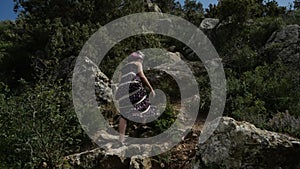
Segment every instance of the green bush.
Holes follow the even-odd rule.
[[[288,12],[287,14],[283,16],[284,22],[288,25],[295,24],[299,24],[300,22],[300,7],[299,9],[292,11]]]
[[[163,132],[169,128],[170,128],[171,125],[175,122],[177,114],[178,114],[177,110],[176,112],[173,106],[169,104],[167,104],[166,108],[161,117],[160,117],[154,122],[154,126],[156,131],[156,133],[160,133]]]
[[[254,23],[249,25],[245,30],[245,34],[248,34],[249,41],[249,45],[250,45],[255,48],[260,48],[265,45],[265,44],[274,32],[282,28],[285,24],[283,19],[279,17],[261,17],[263,18],[259,18],[255,19]]]
[[[269,128],[271,130],[283,133],[289,134],[296,137],[300,138],[300,118],[295,118],[295,116],[293,116],[287,111],[283,113],[280,112],[273,116],[273,118],[269,120],[269,121],[267,124],[267,128]]]
[[[80,145],[88,141],[87,137],[84,135],[73,108],[71,102],[70,88],[65,85],[42,83],[40,83],[33,87],[27,86],[26,91],[18,96],[6,96],[3,94],[0,95],[0,123],[2,131],[0,137],[0,161],[4,163],[7,167],[18,168],[31,168],[39,166],[43,163],[52,168],[58,167],[62,162],[62,157],[70,153],[75,152],[80,150]]]
[[[227,81],[229,89],[228,92],[228,99],[226,108],[226,112],[238,119],[248,121],[258,126],[263,128],[267,126],[268,119],[272,118],[278,111],[283,112],[281,111],[289,110],[292,115],[299,116],[299,107],[297,108],[299,100],[297,99],[300,94],[297,89],[298,85],[293,81],[294,76],[298,74],[291,71],[283,64],[279,61],[274,62],[276,63],[270,64],[266,64],[263,66],[258,66],[255,70],[251,71],[244,72],[242,76],[237,77],[235,73],[228,71],[228,76]]]
[[[130,136],[135,137],[145,137],[143,138],[151,137],[155,136],[163,132],[169,128],[175,122],[177,117],[178,111],[174,110],[174,106],[168,103],[164,111],[161,116],[154,121],[149,123],[145,123],[146,129],[144,129],[143,124],[139,123],[131,122],[133,121],[128,121],[128,128],[127,132]]]

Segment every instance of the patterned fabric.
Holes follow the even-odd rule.
[[[122,75],[122,77],[117,91],[116,92],[115,99],[118,101],[120,113],[122,117],[128,120],[129,120],[137,122],[145,121],[146,117],[148,122],[149,118],[153,118],[156,114],[156,108],[152,106],[151,105],[146,91],[142,84],[141,80],[139,76],[137,76],[137,65],[133,63],[129,63],[123,67],[121,71]]]

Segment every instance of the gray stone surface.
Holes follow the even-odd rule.
[[[211,122],[209,126],[219,125],[212,135],[204,144],[199,144],[199,148],[197,160],[201,166],[200,168],[214,166],[229,168],[296,168],[300,168],[300,162],[299,158],[300,154],[300,140],[279,133],[262,130],[247,122],[240,122],[228,117],[222,117],[219,124],[215,124],[216,120]]]
[[[84,59],[81,67],[77,69],[76,73],[77,73],[79,78],[81,77],[80,74],[83,73],[83,76],[87,74],[84,72],[91,72],[90,76],[92,76],[95,80],[95,92],[97,104],[100,106],[100,105],[104,105],[108,103],[112,102],[112,92],[110,79],[102,72],[94,62],[87,57],[84,58]],[[82,82],[84,83],[85,80],[89,78],[85,77],[82,77]]]
[[[288,25],[282,29],[273,33],[271,37],[268,40],[263,50],[263,54],[264,54],[272,59],[274,59],[278,58],[282,60],[284,64],[285,64],[290,68],[300,72],[300,26],[298,25]]]
[[[67,161],[72,167],[79,168],[93,168],[122,169],[127,169],[125,168],[134,169],[151,169],[152,165],[151,164],[151,159],[147,157],[139,156],[133,156],[130,158],[125,158],[117,156],[113,154],[109,153],[115,151],[119,150],[116,148],[117,149],[112,148],[108,151],[106,151],[100,148],[96,148],[96,149],[91,150],[71,155],[65,157],[65,161]],[[145,149],[145,151],[150,151],[149,146],[145,146],[131,145],[127,147],[126,146],[122,147],[119,148],[119,149],[126,148],[130,149],[139,148]]]
[[[205,30],[213,29],[218,25],[220,21],[218,20],[220,19],[210,18],[206,18],[201,22],[200,27],[202,29],[207,29]]]

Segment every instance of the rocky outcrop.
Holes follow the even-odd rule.
[[[201,22],[200,27],[201,29],[208,30],[213,29],[218,25],[220,21],[219,19],[211,18],[206,18]]]
[[[96,100],[98,105],[104,105],[108,103],[112,102],[112,93],[111,82],[108,77],[104,74],[92,60],[87,57],[86,57],[82,59],[81,60],[81,64],[77,64],[79,65],[74,73],[73,77],[76,77],[76,80],[73,80],[73,83],[82,83],[84,84],[86,80],[93,79],[94,79]],[[82,89],[75,89],[79,91],[78,93],[86,93],[83,91],[87,89],[84,88]],[[88,75],[92,77],[92,78],[85,77]],[[89,72],[91,73],[86,73]]]
[[[140,156],[134,156],[130,158],[122,158],[115,155],[107,155],[104,150],[103,150],[99,148],[92,150],[72,155],[65,157],[65,161],[67,161],[72,167],[77,168],[96,168],[117,169],[151,169],[151,166],[152,167],[150,158],[148,158]]]
[[[162,12],[158,5],[154,3],[153,4],[150,0],[146,0],[148,1],[145,3],[147,3],[147,7],[150,13],[151,12],[156,12],[161,13]]]
[[[95,78],[95,89],[96,99],[98,103],[98,105],[105,104],[112,102],[112,94],[113,96],[112,90],[112,86],[111,82],[107,76],[97,67],[98,68],[94,70]]]
[[[263,169],[268,168],[296,169],[300,168],[300,163],[299,159],[300,151],[300,140],[286,135],[259,129],[252,124],[245,122],[237,121],[232,118],[227,117],[223,117],[219,119],[220,124],[216,123],[217,120],[213,121],[208,125],[207,130],[217,125],[217,128],[205,143],[199,143],[196,149],[196,153],[190,157],[194,156],[194,159],[185,159],[188,161],[190,160],[194,162],[194,168],[259,168]],[[75,168],[103,168],[112,169],[116,168],[125,169],[129,168],[131,169],[154,168],[161,168],[154,164],[152,158],[140,156],[135,156],[128,158],[123,158],[115,155],[109,152],[118,151],[118,149],[113,147],[113,142],[109,145],[109,151],[104,151],[103,149],[97,148],[93,150],[71,155],[66,157],[65,160]],[[138,148],[144,151],[152,151],[150,146],[145,145],[141,146],[134,144],[132,144],[124,147],[130,150]],[[181,147],[185,147],[184,143],[181,143]],[[154,147],[156,149],[162,147]],[[178,154],[176,150],[173,151]],[[199,137],[193,137],[194,139]]]
[[[263,50],[263,54],[274,60],[278,58],[285,64],[290,68],[300,72],[300,65],[299,67],[300,61],[300,26],[298,25],[288,25],[282,29],[273,33],[271,37],[270,37]]]
[[[281,134],[264,130],[262,130],[247,122],[240,122],[228,117],[222,117],[221,119],[212,122],[207,126],[207,130],[216,126],[218,126],[208,140],[203,143],[199,143],[195,159],[195,168],[276,168],[300,168],[300,163],[299,159],[300,151],[300,140]],[[102,139],[107,140],[106,143],[107,148],[106,150],[98,148],[88,151],[68,156],[64,159],[75,168],[121,168],[131,168],[135,169],[142,168],[153,168],[150,157],[135,156],[128,158],[123,158],[115,155],[114,151],[118,151],[118,148],[114,148],[114,141],[110,142],[110,138],[104,138],[102,133]],[[104,75],[92,61],[85,57],[84,63],[88,67],[92,68],[93,75],[95,78],[95,92],[97,96],[97,100],[99,104],[104,104],[111,101],[111,91],[109,79]],[[125,153],[135,150],[145,152],[150,152],[156,149],[165,149],[161,146],[152,147],[149,145],[144,145],[132,144],[124,147],[126,148]],[[177,63],[180,59],[180,55],[169,53],[169,56],[174,63]],[[173,66],[166,64],[161,66],[165,68]],[[278,41],[279,37],[273,39],[274,43]],[[86,71],[84,67],[79,71]],[[100,139],[98,137],[92,140]]]
[[[299,159],[300,151],[300,140],[285,135],[256,128],[254,125],[247,122],[240,122],[228,117],[222,117],[219,124],[216,124],[217,120],[213,121],[208,125],[208,129],[213,126],[218,125],[217,129],[213,133],[213,134],[206,142],[199,144],[199,149],[197,159],[195,160],[199,162],[200,168],[204,168],[214,166],[229,168],[295,168],[293,169],[300,168],[300,163]]]
[[[123,169],[151,169],[152,165],[151,158],[145,155],[135,155],[129,156],[136,151],[149,152],[154,151],[158,151],[165,152],[160,150],[168,147],[167,143],[165,146],[161,145],[155,145],[153,146],[149,144],[131,144],[127,146],[123,145],[123,146],[118,145],[118,142],[113,141],[105,145],[106,146],[105,150],[101,148],[95,148],[95,149],[67,156],[64,158],[65,162],[75,168],[92,168]],[[115,155],[123,150],[129,157]]]

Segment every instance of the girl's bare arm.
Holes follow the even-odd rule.
[[[148,80],[143,71],[142,63],[138,62],[137,64],[138,68],[138,72],[137,74],[141,79],[145,86],[147,86],[150,90],[151,92],[155,97],[155,93],[151,85]]]

